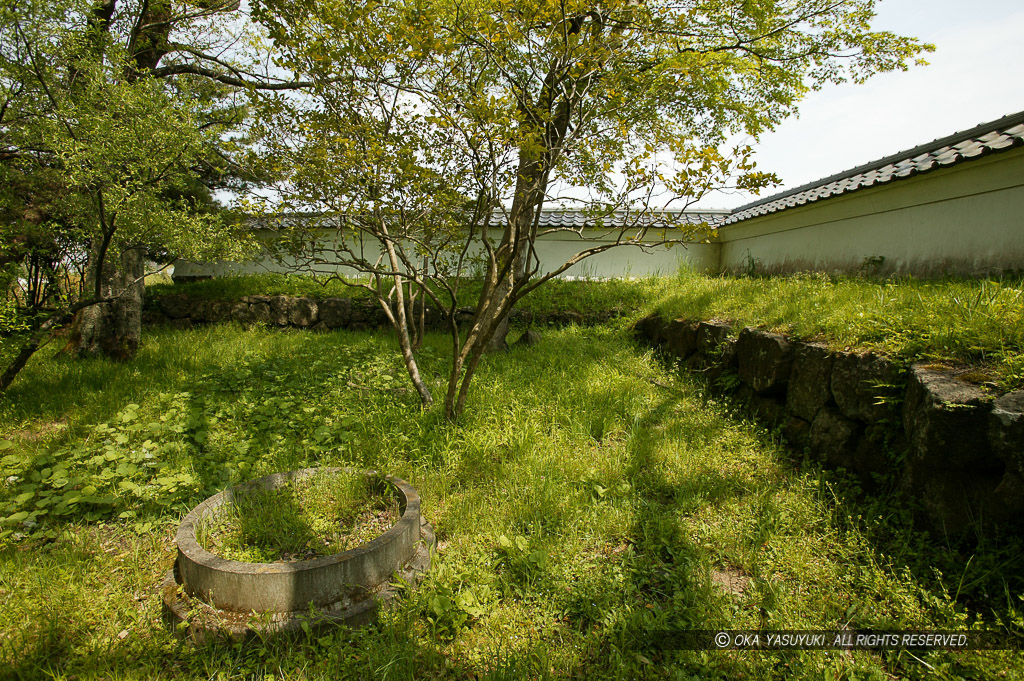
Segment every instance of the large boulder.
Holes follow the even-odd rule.
[[[990,397],[978,387],[958,380],[950,373],[915,364],[909,375],[903,413],[904,428],[908,441],[911,465],[927,462],[927,466],[938,466],[956,469],[993,469],[995,461],[989,442],[989,415],[992,404]]]
[[[903,484],[908,493],[920,499],[931,524],[945,532],[962,534],[979,521],[999,521],[1012,520],[1008,503],[1013,504],[1018,494],[1014,479],[1005,479],[1006,486],[1000,489],[1005,477],[1003,462],[994,456],[989,441],[989,422],[992,400],[985,392],[976,386],[958,380],[948,372],[917,365],[910,370],[903,417],[908,446]]]
[[[899,367],[888,359],[873,353],[860,354],[850,353],[838,353],[834,358],[831,374],[831,392],[840,411],[848,418],[870,423],[886,420],[896,420],[898,416],[895,406],[904,391],[905,380]]]
[[[351,306],[349,328],[356,330],[371,328],[388,327],[390,322],[377,301],[370,299],[364,299],[362,300],[353,300]],[[471,319],[472,309],[468,308]],[[460,310],[458,314],[464,312]]]
[[[989,439],[994,455],[1004,462],[1008,471],[1013,471],[1024,476],[1024,390],[1006,394],[994,401],[989,418]]]
[[[787,410],[792,414],[808,422],[812,422],[820,409],[831,402],[831,377],[833,356],[826,346],[819,344],[797,344],[794,351],[793,362],[787,393]]]
[[[886,452],[887,447],[886,434],[889,430],[882,425],[871,424],[865,427],[853,453],[852,469],[858,473],[863,481],[870,486],[875,482],[874,475],[889,476],[893,473],[893,464]]]
[[[727,341],[732,333],[732,327],[728,324],[724,322],[710,321],[703,321],[698,324],[696,340],[697,344],[697,351],[704,354],[712,353],[717,350],[719,346]]]
[[[664,333],[665,337],[664,346],[668,353],[682,360],[686,359],[697,350],[697,323],[682,319],[677,319],[669,322]]]
[[[248,319],[250,324],[261,324],[267,326],[273,325],[273,314],[268,296],[267,300],[254,300],[248,304]]]
[[[170,319],[180,319],[190,317],[193,307],[193,302],[187,295],[181,294],[172,294],[160,298],[158,304],[160,310],[164,315]]]
[[[231,310],[233,302],[224,300],[199,300],[194,303],[191,319],[196,322],[207,323],[216,323],[224,321],[228,321],[231,317]]]
[[[789,416],[783,424],[782,429],[782,434],[794,449],[803,450],[809,443],[809,437],[811,424],[805,420],[795,416]]]
[[[830,465],[856,471],[856,454],[861,435],[861,425],[845,417],[834,408],[825,407],[819,410],[811,426],[808,438],[809,446],[819,457]]]
[[[1024,391],[1018,391],[1001,396],[993,404],[989,419],[989,438],[993,453],[1004,465],[1004,473],[993,494],[994,503],[999,505],[999,517],[1018,523],[1024,522]]]
[[[750,399],[749,403],[751,412],[755,418],[770,426],[774,426],[782,423],[785,416],[785,409],[784,405],[780,400],[770,397],[755,394]]]
[[[347,298],[327,298],[319,302],[319,319],[328,329],[335,329],[347,327],[351,320],[351,315],[352,301]]]
[[[709,321],[698,323],[696,329],[696,350],[685,362],[686,368],[691,371],[702,372],[712,371],[715,376],[709,376],[710,380],[715,380],[725,371],[731,369],[735,362],[734,341],[730,339],[731,327],[723,322]],[[722,361],[726,352],[730,353],[726,363]]]
[[[657,313],[653,313],[637,322],[634,326],[634,330],[638,338],[649,345],[656,347],[660,345],[665,339],[665,332],[667,328],[667,321]]]
[[[303,328],[308,328],[316,324],[318,320],[318,305],[316,300],[302,297],[293,299],[290,308],[288,319],[289,324],[294,327]]]
[[[230,313],[230,318],[235,321],[247,326],[253,323],[250,307],[249,303],[240,300],[232,305]]]
[[[736,339],[726,339],[711,351],[705,354],[695,354],[690,359],[703,358],[702,370],[706,379],[716,386],[722,388],[729,388],[732,381],[727,381],[728,376],[734,380],[738,360],[737,343]]]
[[[270,323],[277,326],[288,326],[290,322],[292,307],[295,299],[293,297],[281,295],[277,295],[270,298]]]
[[[785,390],[791,371],[793,359],[793,346],[782,336],[747,327],[742,330],[737,341],[737,348],[739,375],[740,380],[749,385],[757,392],[764,395],[779,393]]]

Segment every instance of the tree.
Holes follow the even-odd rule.
[[[273,75],[273,66],[260,66],[271,56],[259,47],[260,33],[236,0],[19,0],[0,9],[0,176],[6,181],[0,208],[7,219],[0,259],[10,273],[13,269],[32,270],[34,259],[65,271],[71,262],[85,262],[78,293],[48,284],[40,304],[55,312],[36,325],[34,333],[0,381],[2,391],[44,339],[75,314],[75,351],[82,356],[131,357],[140,344],[144,259],[183,257],[214,258],[238,253],[246,238],[244,230],[229,228],[227,216],[218,216],[210,192],[224,187],[243,191],[256,177],[238,162],[245,149],[244,126],[250,97],[304,86]],[[36,267],[41,282],[55,282],[57,273]]]
[[[309,98],[293,98],[264,130],[271,165],[282,172],[280,207],[311,210],[342,228],[334,250],[348,267],[371,278],[349,282],[374,292],[397,330],[407,369],[425,405],[433,401],[415,362],[416,331],[409,300],[430,300],[446,317],[454,351],[443,409],[450,419],[462,413],[471,379],[486,349],[503,344],[510,310],[523,296],[585,258],[619,245],[650,246],[678,241],[690,234],[678,226],[658,224],[650,209],[652,197],[665,194],[687,205],[730,180],[755,191],[773,178],[753,167],[749,147],[721,150],[729,134],[759,135],[793,112],[801,95],[828,82],[861,81],[877,72],[902,68],[925,47],[915,40],[869,29],[875,0],[680,0],[672,2],[537,0],[260,0],[254,14],[265,24],[294,76],[313,83]],[[612,244],[589,243],[580,229],[581,251],[553,271],[541,272],[537,255],[540,209],[562,198],[576,202],[598,223],[616,213],[627,221]],[[456,321],[460,279],[472,268],[483,269],[483,289],[464,336]],[[312,260],[325,258],[323,242],[307,252]]]
[[[48,262],[51,272],[77,256],[87,263],[82,291],[53,285],[35,301],[50,307],[0,378],[2,392],[52,331],[82,312],[81,345],[85,352],[120,357],[130,356],[138,346],[144,254],[158,248],[193,257],[243,256],[245,239],[229,227],[222,216],[204,210],[191,196],[195,176],[235,120],[215,118],[202,83],[177,82],[172,90],[156,79],[135,77],[140,52],[127,50],[109,40],[109,34],[96,23],[113,19],[98,10],[114,6],[68,2],[24,2],[0,15],[0,79],[5,95],[0,111],[0,133],[3,145],[2,170],[9,190],[2,198],[10,239],[3,250],[9,260],[40,255],[40,248],[29,248],[25,234],[35,234],[41,244],[60,244]]]

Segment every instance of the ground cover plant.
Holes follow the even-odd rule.
[[[976,380],[994,382],[1001,390],[1024,386],[1024,280],[1017,276],[992,279],[959,279],[872,278],[808,273],[775,277],[710,276],[683,269],[677,276],[593,281],[553,281],[523,300],[518,309],[538,314],[572,310],[584,315],[597,315],[612,309],[630,319],[654,311],[671,318],[728,320],[740,328],[747,325],[764,327],[799,339],[823,341],[835,349],[874,350],[908,362],[917,361],[943,362],[976,369]],[[230,300],[259,293],[293,295],[358,297],[364,295],[335,281],[325,286],[307,277],[266,275],[218,278],[181,285],[152,286],[154,296],[182,293],[198,298]]]
[[[686,272],[664,287],[653,309],[669,317],[730,320],[738,327],[749,325],[765,327],[800,339],[824,341],[835,349],[872,349],[906,361],[929,361],[976,367],[975,381],[992,381],[1004,390],[1024,386],[1024,280],[1019,276],[991,279],[939,279],[840,277],[811,273],[777,277],[707,276]]]
[[[663,283],[657,278],[639,279],[613,279],[598,281],[553,280],[524,299],[517,308],[535,314],[548,314],[570,310],[585,315],[598,315],[614,310],[625,316],[633,315],[646,304],[653,291],[662,289]],[[310,297],[320,299],[334,297],[370,300],[371,296],[365,289],[348,286],[336,279],[319,279],[306,276],[278,274],[227,276],[178,284],[166,283],[149,286],[151,304],[162,296],[181,294],[197,299],[212,300],[237,300],[245,296],[260,295],[285,295]],[[481,284],[479,280],[467,279],[460,282],[466,304],[471,306],[476,304]]]
[[[197,539],[203,548],[225,559],[246,562],[269,562],[307,560],[342,552],[367,542],[387,531],[400,518],[398,499],[393,488],[380,475],[341,471],[332,473],[319,472],[305,478],[289,481],[273,489],[238,489],[231,501],[199,525]]]
[[[5,534],[0,547],[0,671],[13,678],[577,678],[758,679],[1021,678],[1019,651],[757,653],[665,650],[651,632],[687,628],[995,628],[1019,644],[1024,627],[1022,546],[1014,537],[979,538],[973,545],[956,545],[912,528],[908,506],[895,496],[864,497],[850,478],[823,470],[781,446],[777,437],[734,415],[689,378],[674,374],[632,343],[625,324],[548,331],[540,345],[488,357],[478,378],[479,396],[455,425],[436,410],[422,411],[386,332],[311,333],[215,326],[185,331],[155,330],[132,363],[40,357],[0,403],[0,508]],[[174,561],[173,535],[181,515],[211,492],[273,472],[321,465],[345,465],[397,474],[416,486],[440,540],[434,566],[421,588],[406,591],[375,628],[302,633],[294,637],[191,647],[161,625],[156,584]],[[444,381],[446,338],[428,334],[422,350],[425,380]]]

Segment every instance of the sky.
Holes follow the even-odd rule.
[[[845,84],[810,93],[800,106],[800,116],[785,120],[775,131],[765,134],[755,146],[758,169],[776,173],[785,184],[762,192],[762,197],[813,181],[953,133],[1024,110],[1024,4],[1019,0],[880,0],[873,28],[914,36],[935,45],[936,51],[925,55],[928,66],[911,66],[910,71],[881,74],[860,85]],[[732,208],[760,198],[741,192],[718,193],[706,197],[696,208]]]

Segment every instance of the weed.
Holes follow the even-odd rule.
[[[356,473],[340,472],[332,474],[318,473],[300,480],[290,481],[274,489],[242,489],[235,493],[232,500],[198,528],[197,537],[202,547],[226,559],[248,562],[268,562],[309,559],[342,552],[366,542],[383,533],[398,519],[398,502],[393,490],[382,478]]]
[[[455,425],[393,388],[403,368],[386,333],[294,333],[222,326],[199,330],[151,332],[138,358],[129,363],[54,360],[47,355],[30,365],[0,407],[4,420],[0,506],[8,533],[0,548],[0,667],[12,678],[567,678],[925,679],[937,668],[951,678],[1010,678],[1019,665],[1018,651],[934,651],[912,656],[865,651],[760,655],[668,650],[649,645],[654,631],[716,628],[996,629],[1019,644],[1024,549],[1019,538],[1004,536],[955,547],[913,529],[912,510],[896,493],[865,497],[854,479],[794,459],[766,433],[702,397],[699,384],[662,368],[618,326],[553,329],[539,346],[489,356],[481,363],[471,406]],[[423,513],[436,527],[439,548],[424,584],[403,592],[374,628],[317,632],[232,644],[180,645],[162,624],[156,584],[176,560],[173,534],[183,512],[213,492],[269,473],[313,466],[369,468],[405,477],[421,492]],[[425,381],[443,382],[448,346],[443,335],[428,334],[423,347]],[[712,576],[724,566],[747,581],[741,594],[722,588]]]

